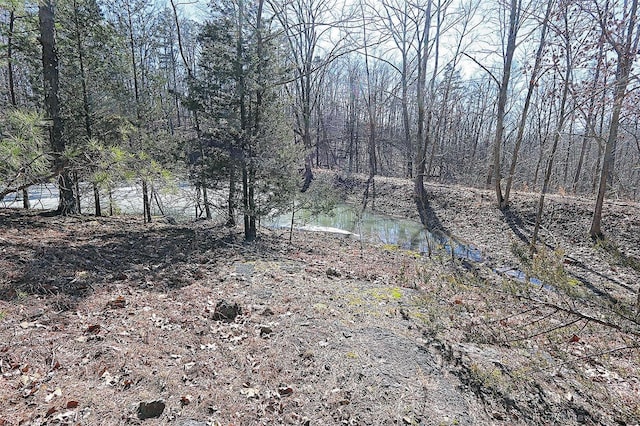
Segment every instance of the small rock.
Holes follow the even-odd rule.
[[[230,303],[223,300],[218,302],[215,308],[213,315],[213,319],[217,321],[233,322],[237,316],[241,314],[242,311],[240,307],[237,303]]]
[[[271,327],[264,325],[262,326],[260,326],[260,337],[266,338],[267,337],[272,333],[273,333],[273,329]]]
[[[337,278],[341,276],[341,273],[337,270],[335,268],[329,267],[326,271],[326,275],[330,278],[335,277]]]
[[[158,418],[163,412],[165,408],[165,402],[161,400],[158,400],[150,402],[141,402],[137,410],[138,419],[143,420],[151,418]]]

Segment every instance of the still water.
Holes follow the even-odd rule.
[[[319,229],[316,227],[331,228],[355,234],[370,242],[396,245],[405,249],[427,254],[444,253],[477,262],[483,261],[483,256],[476,247],[445,235],[439,232],[426,230],[419,222],[407,219],[394,217],[370,211],[360,212],[359,208],[345,204],[336,206],[330,213],[314,214],[306,209],[295,213],[295,228]],[[156,192],[152,202],[152,215],[168,215],[179,221],[187,221],[194,220],[198,195],[191,185],[179,183],[173,187]],[[139,187],[134,186],[116,188],[112,192],[112,200],[117,214],[142,214],[142,195]],[[39,209],[56,209],[58,201],[58,191],[55,183],[30,187],[29,196],[32,208]],[[87,185],[81,185],[82,204],[83,213],[93,214],[94,210],[91,188]],[[289,228],[291,221],[291,214],[287,213],[262,222],[270,227]],[[0,207],[22,207],[21,194],[8,194],[0,203]],[[224,204],[223,194],[212,192],[209,198]],[[109,199],[103,193],[103,212],[108,212]]]
[[[394,217],[375,212],[366,211],[362,212],[354,206],[344,204],[339,205],[330,212],[314,215],[309,211],[300,211],[296,213],[294,227],[299,228],[314,226],[334,228],[356,234],[371,242],[396,245],[402,248],[427,254],[432,253],[453,253],[455,257],[467,259],[480,263],[483,259],[480,250],[471,244],[467,244],[438,232],[431,232],[425,229],[420,222],[407,219]],[[289,228],[291,221],[291,214],[285,214],[273,219],[268,225],[280,228]]]

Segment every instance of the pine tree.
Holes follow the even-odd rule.
[[[200,37],[202,49],[198,78],[193,87],[195,105],[200,111],[204,121],[202,129],[208,141],[208,146],[212,151],[211,159],[219,178],[226,177],[229,181],[229,211],[233,216],[235,204],[239,199],[243,215],[245,240],[254,240],[257,236],[257,226],[260,217],[279,206],[289,205],[289,201],[294,193],[296,166],[301,157],[299,149],[295,146],[290,124],[286,120],[277,78],[281,75],[276,45],[277,39],[270,27],[272,21],[266,15],[263,0],[228,0],[212,4],[212,19],[205,24]]]

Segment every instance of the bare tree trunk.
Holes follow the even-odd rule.
[[[236,200],[237,172],[237,168],[232,159],[229,165],[229,189],[227,206],[228,208],[227,213],[227,217],[226,226],[230,227],[234,227],[236,224]]]
[[[368,154],[369,176],[363,196],[363,203],[362,210],[366,209],[370,196],[372,199],[372,208],[375,201],[375,184],[374,180],[377,170],[376,147],[376,120],[375,109],[377,106],[377,97],[373,92],[369,61],[368,46],[365,17],[362,3],[360,3],[362,12],[364,45],[365,70],[367,85],[367,91],[366,104],[367,108],[369,133],[368,138]]]
[[[185,54],[183,46],[181,30],[176,5],[174,0],[170,1],[172,7],[175,23],[180,56],[181,56],[184,66],[187,71],[188,83],[192,82],[194,78],[194,74]],[[203,196],[203,200],[206,218],[210,220],[212,218],[211,209],[208,200],[208,193],[206,185],[206,177],[204,173],[204,167],[201,166],[199,176],[199,185],[202,191]],[[198,146],[203,164],[205,164],[207,156],[202,139],[202,134],[197,110],[193,109],[193,115],[194,125],[196,132],[198,142]],[[179,110],[177,110],[178,116],[178,126],[180,121],[180,117]],[[174,71],[174,80],[175,78],[175,69]]]
[[[98,217],[102,216],[102,212],[100,198],[99,190],[98,185],[94,182],[93,181],[92,188],[93,186],[93,190],[95,209],[95,215]]]
[[[143,216],[146,223],[151,223],[152,220],[150,206],[151,206],[149,194],[148,185],[146,179],[142,180],[143,203]]]
[[[636,27],[638,4],[638,0],[632,0],[626,36],[624,45],[614,45],[618,61],[616,71],[616,78],[614,87],[613,108],[610,122],[608,139],[606,143],[599,182],[598,192],[591,226],[589,232],[590,236],[595,239],[602,239],[603,235],[601,227],[602,211],[607,188],[612,179],[612,175],[615,167],[615,151],[622,107],[635,55],[638,49],[638,39],[640,32]]]
[[[38,7],[40,34],[40,40],[42,47],[43,76],[46,112],[52,124],[48,127],[50,142],[53,154],[54,171],[58,173],[59,202],[57,212],[63,215],[76,214],[78,210],[74,189],[73,181],[69,172],[67,161],[64,156],[65,144],[63,137],[63,121],[60,113],[59,96],[59,83],[58,60],[55,40],[54,13],[52,0],[43,0]]]
[[[504,64],[502,79],[499,88],[497,111],[496,130],[493,145],[493,179],[498,208],[502,209],[506,208],[502,192],[501,181],[501,168],[502,164],[501,157],[502,142],[504,131],[504,121],[506,110],[507,97],[513,58],[516,46],[516,38],[520,23],[519,22],[521,14],[521,0],[510,0],[510,7],[508,37],[503,66]]]
[[[577,191],[578,184],[581,176],[585,155],[587,151],[587,145],[590,136],[595,136],[595,125],[594,120],[596,117],[595,109],[596,101],[596,90],[600,78],[601,68],[603,66],[604,48],[604,37],[600,38],[597,60],[597,64],[593,81],[592,90],[586,120],[587,127],[582,138],[582,143],[575,175],[573,181],[572,191],[575,195]]]
[[[419,216],[423,225],[426,226],[428,222],[427,211],[427,198],[424,186],[424,179],[426,164],[426,154],[429,142],[431,115],[431,107],[426,111],[426,102],[425,98],[426,84],[427,62],[429,47],[429,40],[431,20],[431,10],[432,2],[429,0],[425,14],[425,20],[422,39],[422,48],[418,53],[417,106],[417,142],[418,146],[416,176],[414,182],[414,195]]]
[[[518,127],[517,135],[505,188],[504,197],[502,204],[502,208],[509,208],[510,196],[517,164],[519,151],[522,143],[532,96],[535,88],[542,63],[543,53],[546,42],[546,35],[548,27],[548,23],[554,0],[548,0],[545,15],[543,20],[539,44],[537,49],[535,61],[528,87],[523,109]]]
[[[16,20],[15,12],[12,8],[9,13],[9,30],[7,36],[7,73],[9,92],[11,104],[13,108],[17,108],[17,103],[15,91],[13,61],[13,41],[15,20]],[[30,202],[29,198],[28,187],[22,188],[22,200],[24,209],[30,209]]]
[[[560,135],[563,130],[566,119],[566,105],[569,88],[571,84],[571,75],[572,71],[571,56],[571,46],[568,31],[568,11],[564,9],[563,15],[565,26],[565,30],[563,34],[566,39],[564,48],[565,50],[565,71],[559,116],[556,128],[555,127],[553,142],[545,173],[543,185],[539,200],[534,228],[531,239],[531,249],[534,250],[536,244],[541,223],[544,206],[545,196],[548,191],[553,168],[554,161],[560,139]]]

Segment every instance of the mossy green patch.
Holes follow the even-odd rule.
[[[369,293],[374,299],[378,301],[395,300],[401,299],[403,295],[399,287],[388,288],[386,287],[384,288],[379,288],[370,290]]]

